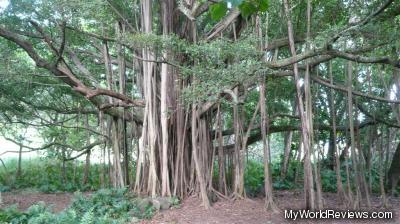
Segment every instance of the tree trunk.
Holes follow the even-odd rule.
[[[245,152],[241,152],[242,146],[242,135],[243,133],[241,123],[241,109],[237,102],[234,102],[233,107],[233,121],[235,141],[234,152],[234,156],[233,160],[234,166],[234,184],[233,188],[234,196],[240,198],[241,198],[245,197],[244,186],[244,179],[243,172],[244,174],[243,159],[244,161],[243,154]],[[238,88],[237,86],[234,90],[235,95],[238,96]]]
[[[19,180],[21,176],[22,172],[22,150],[23,148],[21,144],[19,148],[18,159],[18,163],[16,175],[16,179]]]
[[[281,180],[284,180],[286,177],[288,169],[290,157],[291,157],[291,148],[293,133],[294,132],[290,131],[285,133],[284,142],[284,154],[282,163],[281,174],[280,173]]]
[[[211,208],[210,207],[210,202],[208,196],[206,183],[204,176],[205,173],[201,162],[199,158],[199,150],[198,152],[199,144],[199,125],[198,121],[199,119],[197,113],[197,109],[195,104],[193,104],[192,109],[192,146],[193,158],[195,166],[197,178],[197,180],[199,184],[201,197],[203,202],[203,206],[207,209]]]
[[[123,179],[125,185],[129,185],[130,180],[129,179],[129,172],[130,174],[129,163],[130,159],[129,155],[128,146],[127,127],[127,123],[125,119],[119,119],[118,123],[120,127],[120,137],[119,141],[121,150],[121,154],[123,155],[123,167],[121,173],[123,170]],[[126,65],[124,49],[123,45],[118,43],[117,46],[117,55],[119,74],[119,93],[126,95]],[[125,33],[125,26],[123,22],[116,22],[116,30],[117,38],[121,41]],[[123,108],[123,113],[125,117],[126,112],[126,108]]]
[[[361,186],[360,175],[358,171],[358,165],[355,141],[354,125],[353,110],[352,88],[352,76],[353,68],[352,63],[350,60],[348,63],[348,67],[347,74],[348,78],[347,82],[348,86],[348,92],[347,90],[348,100],[347,104],[348,106],[349,123],[350,133],[351,149],[352,167],[353,167],[356,178],[356,197],[354,201],[353,208],[353,209],[357,209],[360,207],[361,193],[360,188]]]
[[[82,181],[82,185],[84,186],[89,183],[88,182],[90,174],[90,163],[91,149],[89,149],[86,154],[85,165],[84,172],[84,176]],[[86,115],[85,118],[85,128],[89,129],[89,115]],[[87,145],[91,144],[90,143],[90,132],[87,132]]]
[[[391,189],[391,193],[393,197],[394,196],[396,192],[396,188],[399,182],[400,176],[400,142],[397,146],[395,153],[394,153],[390,167],[388,171],[388,177],[389,185]]]
[[[310,131],[311,119],[308,112],[305,108],[302,97],[301,90],[301,83],[297,63],[294,63],[293,66],[294,75],[294,79],[296,86],[296,91],[298,103],[299,112],[301,123],[301,129],[302,139],[304,146],[304,184],[305,204],[307,209],[315,209],[315,197],[314,188],[313,177],[310,154],[311,146],[310,137],[311,133]],[[293,57],[296,57],[296,53],[294,40],[293,33],[293,29],[291,21],[289,3],[288,5],[288,0],[283,0],[285,13],[287,18],[287,22],[289,41],[290,50]]]
[[[223,147],[223,138],[222,131],[223,127],[221,115],[221,106],[219,103],[218,107],[217,116],[218,140],[218,176],[218,187],[219,185],[218,190],[224,194],[225,196],[227,193],[227,189],[225,173],[225,157]]]
[[[120,136],[121,132],[119,130],[118,123],[118,119],[113,119],[111,124],[112,132],[112,140],[113,160],[113,187],[117,188],[121,188],[125,186],[124,181],[121,164],[120,154],[121,156],[120,141]]]
[[[302,158],[303,145],[302,140],[300,135],[300,139],[297,152],[297,164],[295,172],[294,182],[297,184],[300,182],[300,178]]]
[[[382,201],[382,206],[385,208],[389,207],[388,206],[385,189],[384,178],[385,176],[383,167],[384,157],[384,146],[383,141],[384,143],[384,137],[382,133],[380,140],[380,147],[378,146],[378,142],[376,145],[377,150],[379,148],[379,182],[380,190]]]
[[[332,123],[332,145],[334,153],[335,163],[336,182],[337,190],[337,194],[339,198],[341,201],[346,200],[348,200],[344,192],[342,181],[341,173],[340,156],[339,150],[337,146],[337,140],[336,119],[336,111],[334,95],[334,91],[332,88],[329,95],[330,99],[330,111]],[[332,63],[333,62],[329,62],[329,71],[330,83],[333,84]]]
[[[159,163],[157,163],[157,153],[160,148],[160,144],[159,121],[157,115],[159,111],[157,93],[158,95],[157,80],[155,74],[155,70],[153,61],[154,59],[154,55],[149,48],[144,48],[142,54],[144,59],[143,63],[143,85],[145,104],[142,134],[139,140],[140,157],[138,159],[135,189],[139,194],[144,191],[154,197],[159,193],[159,181],[157,173],[157,167]],[[142,8],[142,29],[144,33],[148,34],[152,33],[152,0],[141,0]]]
[[[162,147],[161,185],[161,192],[162,196],[171,196],[169,175],[168,156],[168,149],[171,148],[169,140],[171,136],[169,136],[169,131],[170,127],[169,124],[171,103],[171,96],[174,91],[173,88],[173,80],[171,83],[172,69],[168,64],[164,63],[161,66],[161,115]],[[173,23],[172,19],[174,7],[174,0],[166,0],[162,2],[162,19],[163,35],[166,36],[170,34],[173,29]],[[164,52],[163,56],[167,61],[171,54],[170,52]]]
[[[267,210],[277,211],[277,208],[275,204],[273,199],[272,186],[272,177],[270,169],[270,153],[269,144],[267,136],[268,132],[268,118],[266,105],[265,101],[266,95],[265,84],[265,80],[264,75],[260,81],[260,95],[259,99],[261,119],[261,129],[263,146],[264,164],[264,179],[265,197],[266,195],[265,201],[265,205]]]
[[[63,146],[61,149],[62,153],[62,163],[61,167],[62,177],[62,183],[65,185],[67,183],[66,168],[67,170],[66,165],[66,150]]]
[[[91,150],[90,150],[86,153],[85,166],[84,171],[84,175],[82,183],[83,187],[84,186],[89,183],[88,179],[89,181],[90,171],[90,162]]]

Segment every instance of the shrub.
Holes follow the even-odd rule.
[[[244,187],[245,185],[246,194],[252,197],[254,197],[258,195],[263,193],[264,189],[264,164],[250,160],[246,163],[245,174]]]
[[[46,224],[50,223],[55,224],[112,224],[118,224],[127,223],[133,220],[148,219],[154,215],[155,210],[150,204],[144,207],[144,208],[139,205],[141,199],[139,199],[132,194],[126,189],[101,189],[90,196],[86,196],[79,192],[75,194],[73,201],[69,207],[60,213],[52,213],[50,208],[40,202],[30,207],[26,212],[22,212],[17,209],[16,206],[11,206],[0,210],[0,223],[42,224]]]
[[[64,179],[62,171],[62,162],[53,159],[43,158],[36,158],[32,159],[27,159],[22,161],[22,170],[21,174],[18,178],[16,177],[17,169],[17,159],[12,159],[5,161],[6,170],[0,168],[0,191],[8,191],[12,189],[16,189],[35,188],[42,192],[48,193],[64,191],[73,192],[78,190],[82,191],[97,190],[101,188],[100,179],[101,171],[103,168],[101,164],[91,164],[90,169],[90,174],[88,179],[88,183],[84,185],[82,182],[84,173],[84,162],[78,161],[71,161],[66,163],[66,174]]]

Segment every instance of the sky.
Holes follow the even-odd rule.
[[[20,147],[12,142],[8,141],[2,137],[0,135],[0,159],[6,159],[16,158],[18,157],[18,153],[14,153],[8,152],[6,151],[18,151]],[[25,158],[30,158],[35,157],[38,155],[37,152],[31,152],[27,153],[24,153],[23,156]],[[24,150],[26,150],[25,148]],[[5,153],[6,152],[8,153]],[[6,154],[3,154],[4,153]]]
[[[15,151],[19,150],[19,147],[15,144],[11,142],[4,139],[5,138],[0,137],[0,157],[1,159],[5,159],[15,157],[17,157],[18,154],[14,153],[11,153],[1,154],[7,151]],[[0,12],[1,12],[8,6],[9,2],[8,0],[0,0]],[[25,153],[24,156],[31,157],[36,155],[36,153]]]
[[[0,0],[0,12],[4,10],[7,6],[9,3],[9,1],[7,0]]]

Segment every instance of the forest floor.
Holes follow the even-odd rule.
[[[156,224],[167,223],[176,224],[180,223],[195,224],[223,224],[227,223],[238,224],[273,224],[296,223],[305,223],[309,224],[320,223],[330,223],[334,224],[347,223],[363,223],[367,224],[378,223],[400,223],[400,198],[390,198],[389,211],[394,211],[394,219],[390,220],[365,220],[361,221],[349,220],[306,220],[298,221],[286,220],[284,217],[284,209],[301,209],[304,204],[302,193],[298,191],[274,191],[275,201],[281,210],[277,213],[269,212],[264,210],[264,200],[261,198],[256,198],[233,201],[228,201],[224,200],[214,203],[211,209],[205,210],[201,205],[201,200],[196,197],[190,197],[182,201],[182,203],[179,208],[172,208],[161,212],[157,214],[150,220],[143,221],[142,224]],[[61,211],[69,205],[73,197],[73,193],[42,193],[31,191],[14,191],[2,193],[3,201],[3,207],[17,203],[19,210],[25,210],[30,206],[40,201],[52,206],[52,209],[55,213]],[[325,208],[339,210],[347,210],[340,206],[342,202],[338,201],[336,194],[330,193],[324,193]],[[363,208],[360,210],[371,211],[381,211],[381,200],[377,197],[372,197],[372,209]]]
[[[180,208],[172,208],[169,210],[163,211],[155,215],[152,220],[142,222],[148,224],[159,224],[163,223],[180,224],[223,224],[227,223],[232,224],[274,224],[297,223],[311,224],[324,223],[338,224],[345,223],[363,223],[367,224],[380,223],[400,223],[400,198],[390,198],[389,211],[394,211],[394,218],[390,220],[304,220],[298,221],[286,220],[284,217],[284,209],[301,209],[304,205],[302,192],[296,191],[274,191],[274,197],[277,204],[280,209],[278,213],[269,212],[264,210],[264,200],[261,198],[256,198],[233,201],[219,201],[213,204],[212,209],[206,210],[201,206],[201,201],[195,197],[188,198],[183,201]],[[335,193],[324,193],[324,197],[325,207],[331,209],[338,211],[348,211],[339,205],[343,204],[338,200]],[[384,211],[381,207],[381,199],[377,197],[372,197],[371,202],[372,205],[370,209],[362,208],[363,211]]]
[[[32,190],[23,190],[19,191],[15,191],[7,192],[2,193],[2,197],[3,203],[0,207],[5,207],[16,204],[19,210],[23,211],[36,203],[41,201],[45,203],[46,205],[51,206],[52,212],[59,212],[63,210],[69,206],[73,198],[74,193],[63,192],[59,193],[43,193]],[[83,194],[89,194],[92,192],[86,192]]]

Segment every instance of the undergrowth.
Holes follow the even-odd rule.
[[[273,183],[273,190],[285,190],[302,189],[303,185],[302,178],[303,180],[303,174],[302,170],[303,164],[299,164],[298,161],[292,161],[289,165],[287,174],[285,179],[281,179],[280,173],[281,171],[281,164],[277,162],[276,163],[272,163],[271,167]],[[246,164],[244,179],[245,179],[244,185],[245,183],[246,194],[251,197],[259,196],[264,194],[264,164],[261,162],[249,160]],[[321,183],[323,192],[336,192],[337,188],[336,183],[336,174],[334,170],[329,169],[326,167],[321,167]],[[379,182],[379,175],[377,171],[373,169],[370,176],[372,179],[372,187],[371,189],[373,193],[380,193]],[[346,184],[345,168],[342,166],[341,173],[343,184]],[[300,168],[299,177],[298,176],[299,181],[295,183],[296,169],[298,167]],[[350,179],[356,178],[352,176]],[[353,184],[352,187],[356,187]],[[215,179],[218,180],[217,176]]]
[[[67,192],[84,191],[92,191],[100,189],[102,187],[100,182],[102,171],[107,168],[100,164],[91,164],[90,169],[90,174],[86,183],[83,183],[84,169],[85,163],[78,161],[71,161],[66,163],[65,175],[63,175],[62,163],[59,161],[46,158],[36,158],[32,159],[26,159],[22,160],[22,167],[20,176],[17,176],[17,160],[15,159],[6,160],[5,165],[6,169],[3,167],[0,168],[0,191],[6,191],[20,189],[33,188],[45,193],[60,192],[69,191]],[[102,178],[107,180],[107,175]]]
[[[11,206],[0,210],[0,223],[23,224],[103,224],[121,224],[131,222],[137,222],[143,219],[148,219],[152,217],[156,209],[149,204],[143,205],[142,200],[136,197],[127,190],[125,189],[103,189],[94,193],[90,196],[85,196],[81,193],[76,193],[70,207],[59,213],[53,213],[50,207],[45,206],[44,203],[39,202],[23,212],[18,210],[16,206]]]

